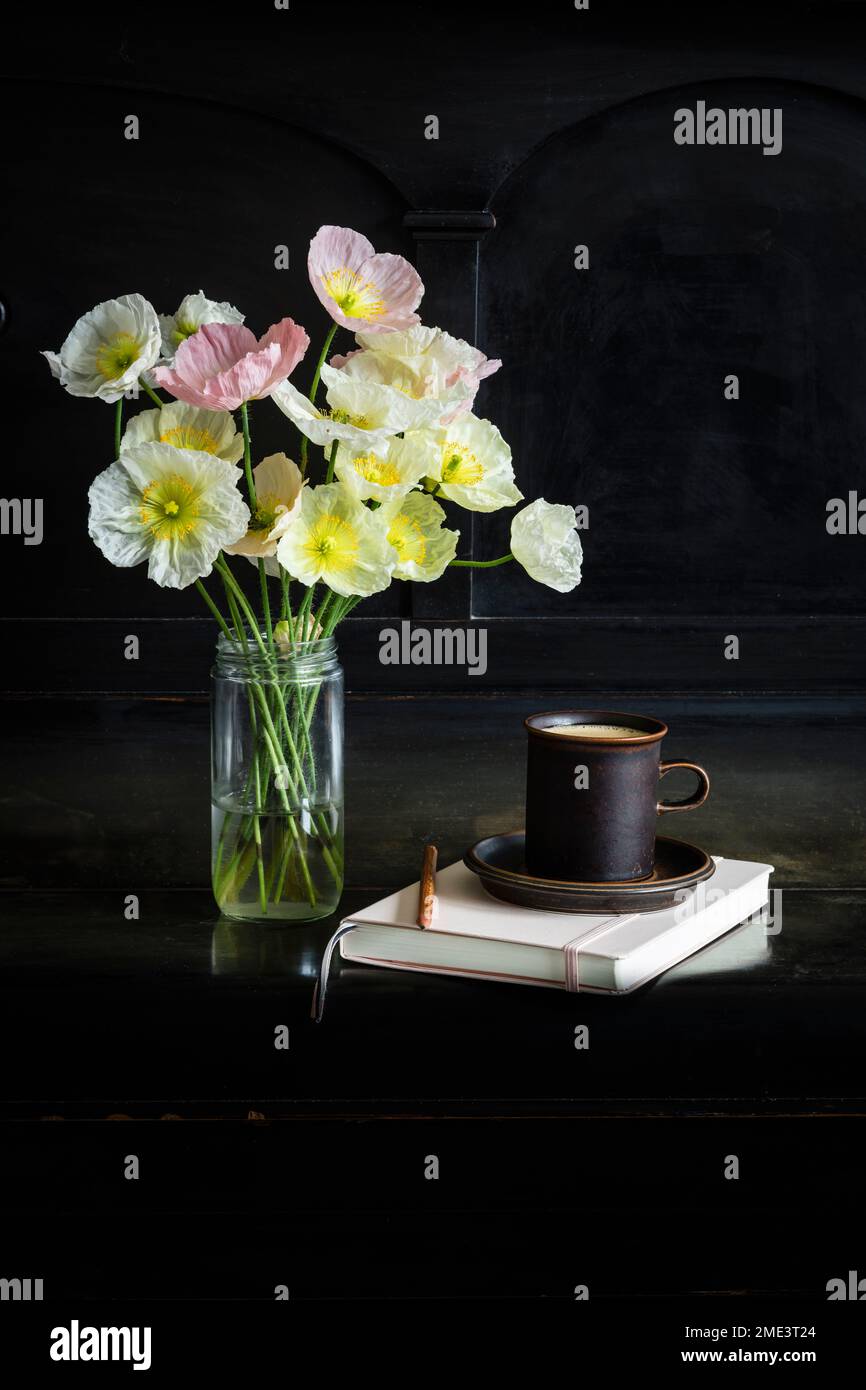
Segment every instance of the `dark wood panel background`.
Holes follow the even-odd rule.
[[[508,365],[488,386],[487,401],[519,459],[525,492],[590,506],[585,581],[565,600],[507,570],[481,571],[476,580],[477,613],[611,614],[856,614],[863,610],[862,538],[827,534],[827,500],[864,486],[866,295],[861,249],[866,231],[866,105],[812,85],[755,79],[698,83],[634,98],[548,141],[519,168],[492,200],[498,224],[485,243],[481,269],[481,321]],[[742,106],[783,110],[783,149],[776,157],[750,147],[673,147],[673,112],[701,101],[725,110]],[[481,521],[484,555],[508,550],[508,519],[500,512]],[[590,269],[573,268],[575,243],[589,246]],[[739,400],[724,399],[727,375],[738,376]]]
[[[351,43],[333,45],[317,7],[294,2],[289,13],[255,12],[246,31],[175,32],[171,62],[158,23],[94,26],[85,43],[46,33],[7,52],[3,105],[7,142],[0,364],[7,403],[3,494],[45,496],[45,543],[0,537],[6,845],[5,886],[82,887],[96,873],[118,888],[138,873],[147,884],[202,886],[206,873],[205,704],[212,632],[194,593],[162,593],[139,571],[111,569],[86,537],[86,486],[111,458],[111,410],[64,395],[37,352],[58,345],[78,315],[102,297],[139,289],[167,312],[195,288],[242,306],[257,329],[290,312],[318,338],[324,325],[304,272],[307,240],[321,221],[345,222],[416,261],[427,286],[424,314],[506,360],[477,402],[510,439],[523,491],[590,506],[584,584],[560,597],[509,567],[423,589],[397,585],[348,623],[343,642],[349,689],[351,880],[376,887],[406,877],[419,837],[434,830],[451,849],[520,815],[520,717],[541,702],[605,697],[677,714],[676,738],[699,758],[721,729],[717,758],[736,770],[714,813],[736,850],[734,795],[750,796],[749,741],[769,729],[782,768],[803,720],[819,739],[821,775],[798,785],[786,822],[794,840],[774,847],[792,882],[853,882],[841,853],[818,847],[810,828],[836,798],[855,846],[861,815],[849,779],[864,678],[862,537],[826,535],[825,500],[863,485],[866,72],[857,5],[787,5],[784,26],[756,7],[730,6],[714,33],[700,33],[689,7],[540,6],[524,19],[478,8],[460,21],[438,6],[409,45],[405,7],[381,5],[369,26],[336,5],[331,24],[350,23]],[[383,667],[377,659],[381,618],[478,623],[488,630],[488,671],[477,679],[453,668]],[[686,149],[673,145],[673,110],[696,101],[783,107],[783,154],[768,159],[755,149]],[[466,552],[489,557],[507,544],[507,517],[463,518]],[[284,418],[266,402],[252,411],[256,453],[294,444]],[[123,140],[123,117],[139,114],[141,140]],[[140,661],[123,660],[123,636],[140,636]],[[740,401],[722,399],[726,373],[739,374]],[[572,268],[575,244],[589,244],[590,269]],[[274,245],[290,246],[290,270],[274,270]],[[724,637],[740,635],[740,661],[724,660]],[[440,140],[423,139],[427,114],[439,115]],[[790,783],[776,767],[770,802]]]

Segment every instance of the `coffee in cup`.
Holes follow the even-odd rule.
[[[632,727],[609,724],[595,724],[578,723],[558,726],[556,731],[558,736],[598,738],[620,738],[633,737],[635,731]]]

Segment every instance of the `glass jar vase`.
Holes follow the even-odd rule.
[[[274,644],[262,633],[262,641],[219,639],[212,679],[212,883],[217,905],[227,917],[264,922],[311,921],[330,915],[337,906],[343,886],[343,679],[334,636],[290,644]]]

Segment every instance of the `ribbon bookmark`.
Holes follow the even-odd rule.
[[[334,949],[340,939],[354,929],[355,923],[340,924],[342,925],[333,933],[324,950],[318,979],[314,988],[311,1010],[311,1018],[318,1023],[322,1021],[331,962]]]

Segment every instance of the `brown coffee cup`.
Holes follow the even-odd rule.
[[[660,814],[691,810],[703,804],[709,794],[709,777],[701,765],[688,761],[660,762],[660,745],[669,728],[661,721],[647,716],[595,710],[562,710],[537,714],[525,720],[528,737],[526,817],[526,865],[528,873],[540,877],[579,882],[626,882],[648,878],[653,872],[657,818]],[[699,778],[699,787],[691,797],[679,802],[658,801],[658,780],[676,767],[690,768]]]

